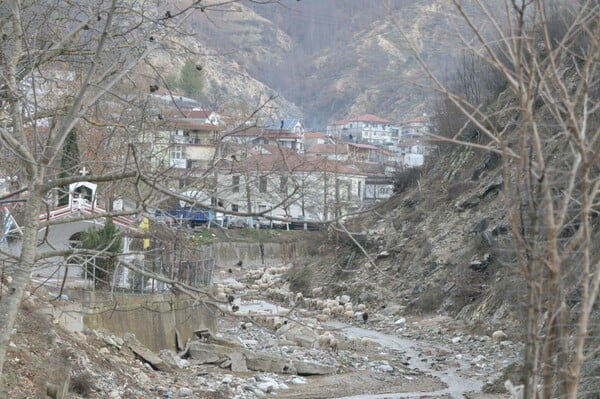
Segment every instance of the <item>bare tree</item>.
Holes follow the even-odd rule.
[[[146,211],[150,201],[161,200],[170,192],[158,186],[168,171],[153,162],[156,155],[164,157],[165,147],[147,139],[158,134],[156,124],[161,114],[151,97],[165,81],[154,64],[156,54],[185,54],[186,50],[178,38],[185,34],[183,28],[190,15],[205,13],[236,1],[194,1],[175,3],[157,1],[138,2],[76,0],[61,2],[46,0],[6,0],[0,6],[0,145],[9,158],[2,166],[2,172],[17,176],[20,186],[14,188],[2,200],[19,200],[22,205],[22,236],[18,255],[7,253],[1,254],[14,260],[7,293],[0,302],[0,377],[8,344],[23,297],[36,264],[51,254],[38,251],[40,229],[56,223],[50,220],[40,222],[40,212],[52,206],[50,195],[55,189],[80,180],[81,176],[59,177],[61,150],[68,134],[76,128],[81,134],[82,162],[93,169],[93,175],[86,176],[86,180],[104,185],[106,198],[117,192],[124,192],[134,198],[140,205],[133,213]],[[66,251],[53,251],[57,254],[67,256]],[[118,216],[119,212],[109,212],[108,216]]]
[[[440,132],[436,138],[496,153],[503,158],[503,186],[506,214],[511,226],[515,262],[527,283],[524,367],[524,398],[545,398],[556,397],[574,399],[579,397],[584,362],[597,360],[596,348],[586,345],[592,312],[597,305],[600,282],[600,251],[594,238],[598,233],[598,196],[600,192],[600,97],[598,92],[600,73],[600,4],[595,0],[570,2],[534,0],[530,1],[503,1],[498,8],[480,0],[473,0],[477,13],[484,18],[483,22],[465,9],[462,1],[455,0],[457,17],[471,29],[473,38],[464,42],[467,49],[499,74],[506,83],[506,89],[491,106],[484,107],[464,91],[454,91],[436,76],[420,56],[416,45],[412,49],[445,101],[461,114],[466,121],[462,128],[452,132]],[[483,138],[480,142],[464,140],[464,127],[476,128]],[[482,30],[481,26],[489,26],[492,32]]]

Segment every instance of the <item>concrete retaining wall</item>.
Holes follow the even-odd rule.
[[[282,243],[256,243],[234,242],[220,242],[211,244],[213,256],[217,266],[226,267],[232,266],[241,260],[245,268],[249,268],[265,266],[274,266],[292,262],[299,256],[304,256],[307,250],[308,242],[300,242]]]
[[[121,337],[128,332],[135,334],[138,340],[152,350],[157,352],[161,349],[176,350],[176,337],[178,333],[182,345],[193,336],[194,331],[198,329],[208,329],[216,334],[217,329],[217,318],[213,311],[201,303],[197,303],[185,296],[181,297],[170,294],[138,295],[115,293],[112,297],[109,293],[71,290],[67,293],[71,299],[83,305],[82,325],[94,329],[103,328]],[[71,326],[78,326],[80,322],[70,320]]]

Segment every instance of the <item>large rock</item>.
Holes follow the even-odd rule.
[[[295,342],[299,347],[309,348],[313,347],[315,343],[318,339],[318,335],[311,329],[298,323],[294,322],[289,322],[276,331],[279,336],[284,335],[287,340]]]
[[[289,372],[290,368],[289,361],[277,355],[266,353],[256,353],[248,351],[246,354],[246,364],[249,370],[268,372],[279,373]]]
[[[317,375],[323,375],[334,374],[337,372],[335,367],[312,362],[295,360],[297,361],[293,361],[293,366],[297,374],[302,376]]]

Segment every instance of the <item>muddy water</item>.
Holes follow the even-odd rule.
[[[463,397],[466,392],[480,391],[483,383],[478,380],[461,376],[458,372],[460,368],[466,368],[469,363],[458,361],[459,367],[449,367],[441,371],[435,369],[431,367],[429,362],[421,362],[420,353],[424,351],[425,347],[445,350],[449,349],[441,346],[431,344],[398,337],[354,326],[350,326],[343,323],[335,322],[330,322],[326,324],[333,328],[342,330],[350,336],[363,337],[369,338],[377,342],[382,347],[402,352],[408,360],[408,367],[414,370],[419,370],[439,379],[447,385],[445,389],[428,392],[411,392],[397,393],[375,394],[341,397],[336,399],[389,399],[422,397],[423,395],[434,396],[440,396],[447,395],[452,398],[458,399]]]

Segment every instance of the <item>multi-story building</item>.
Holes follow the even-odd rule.
[[[398,137],[398,129],[393,126],[390,121],[371,114],[366,114],[359,116],[333,122],[327,126],[326,133],[333,138],[342,141],[371,144],[381,146],[393,141]]]
[[[216,113],[206,111],[204,110],[195,109],[191,110],[184,110],[181,114],[177,114],[166,122],[165,127],[170,134],[169,166],[173,168],[186,169],[198,168],[205,169],[212,163],[215,158],[224,126]]]
[[[291,150],[279,150],[254,154],[245,159],[236,161],[226,160],[219,166],[218,184],[219,190],[216,194],[226,210],[237,212],[267,212],[267,215],[279,217],[305,217],[311,219],[328,220],[359,207],[362,202],[367,174],[347,163],[317,156],[297,153]]]

